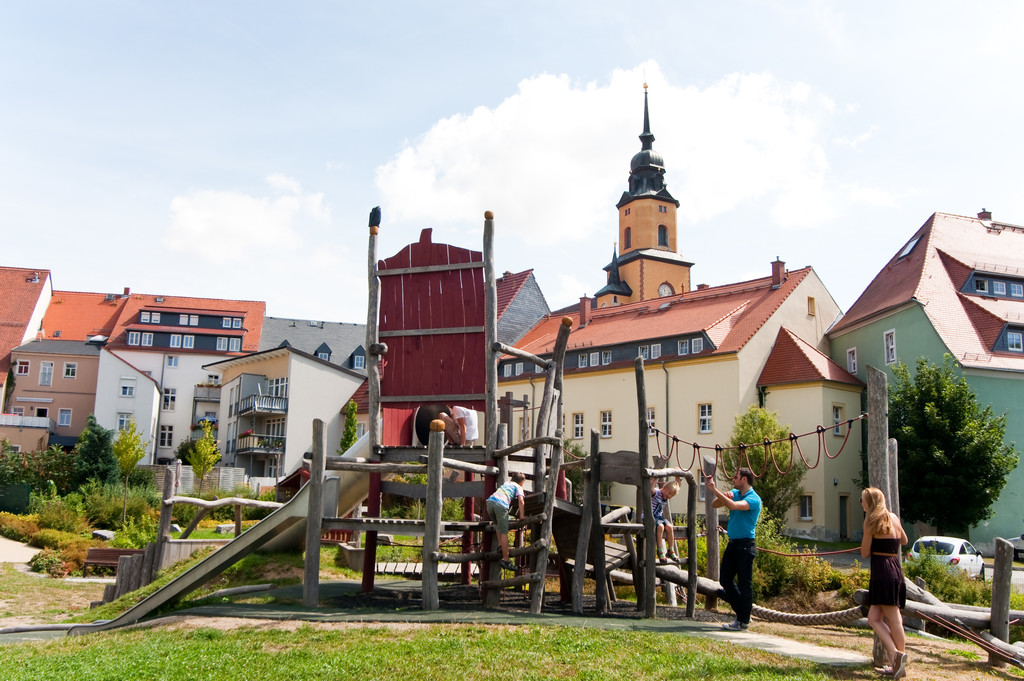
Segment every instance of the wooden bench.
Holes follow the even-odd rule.
[[[118,561],[121,556],[129,556],[144,553],[144,549],[90,547],[83,565],[83,575],[90,566],[97,567],[111,567],[116,571],[118,565]]]

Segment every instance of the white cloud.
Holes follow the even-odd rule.
[[[171,200],[172,222],[162,239],[164,245],[174,251],[187,252],[206,259],[220,262],[249,260],[261,253],[269,260],[282,252],[296,251],[303,245],[305,233],[316,223],[330,223],[330,215],[323,203],[323,194],[304,193],[298,181],[281,174],[272,174],[265,179],[271,190],[267,196],[252,196],[239,192],[200,190]]]
[[[854,137],[839,137],[834,140],[835,144],[852,148],[857,148],[857,147],[873,138],[880,129],[880,126],[876,124],[871,126],[868,130]]]

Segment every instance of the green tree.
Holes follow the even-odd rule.
[[[962,533],[992,516],[991,505],[998,497],[1019,459],[1012,443],[1005,443],[1006,415],[995,416],[990,406],[980,407],[974,394],[952,356],[945,354],[942,367],[929,363],[926,358],[918,358],[914,376],[905,364],[899,362],[893,367],[894,385],[890,386],[889,433],[897,440],[899,449],[900,508],[904,521],[929,523],[936,526],[940,534],[950,531]]]
[[[122,524],[126,522],[128,501],[129,479],[135,467],[145,454],[148,443],[144,443],[142,437],[133,419],[129,419],[128,426],[119,432],[112,445],[114,456],[118,463],[121,473],[124,478],[124,496],[123,501]]]
[[[357,405],[354,400],[350,400],[343,409],[346,416],[343,433],[337,452],[340,455],[344,454],[357,440]]]
[[[786,514],[799,500],[803,492],[802,481],[807,470],[800,461],[792,462],[792,447],[789,441],[790,428],[779,423],[777,413],[752,404],[746,412],[736,416],[730,443],[733,448],[741,444],[747,445],[745,451],[730,451],[726,456],[726,464],[732,472],[738,466],[749,466],[757,477],[754,488],[762,500],[762,509],[779,519],[784,519]],[[773,441],[766,456],[765,440]]]
[[[80,436],[75,446],[75,472],[76,484],[79,486],[90,480],[97,480],[102,483],[113,482],[118,478],[118,465],[113,452],[113,431],[99,425],[94,415],[90,414],[87,419],[87,424]]]
[[[202,422],[203,436],[196,441],[192,452],[187,459],[193,470],[194,475],[199,479],[199,492],[201,493],[204,479],[221,457],[216,441],[213,436],[213,426],[209,421]]]

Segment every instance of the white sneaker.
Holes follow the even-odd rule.
[[[748,629],[748,625],[740,622],[737,620],[731,623],[722,625],[722,629],[735,632],[744,631]]]

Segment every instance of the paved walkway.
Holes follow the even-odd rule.
[[[27,563],[40,549],[0,536],[0,563]]]

